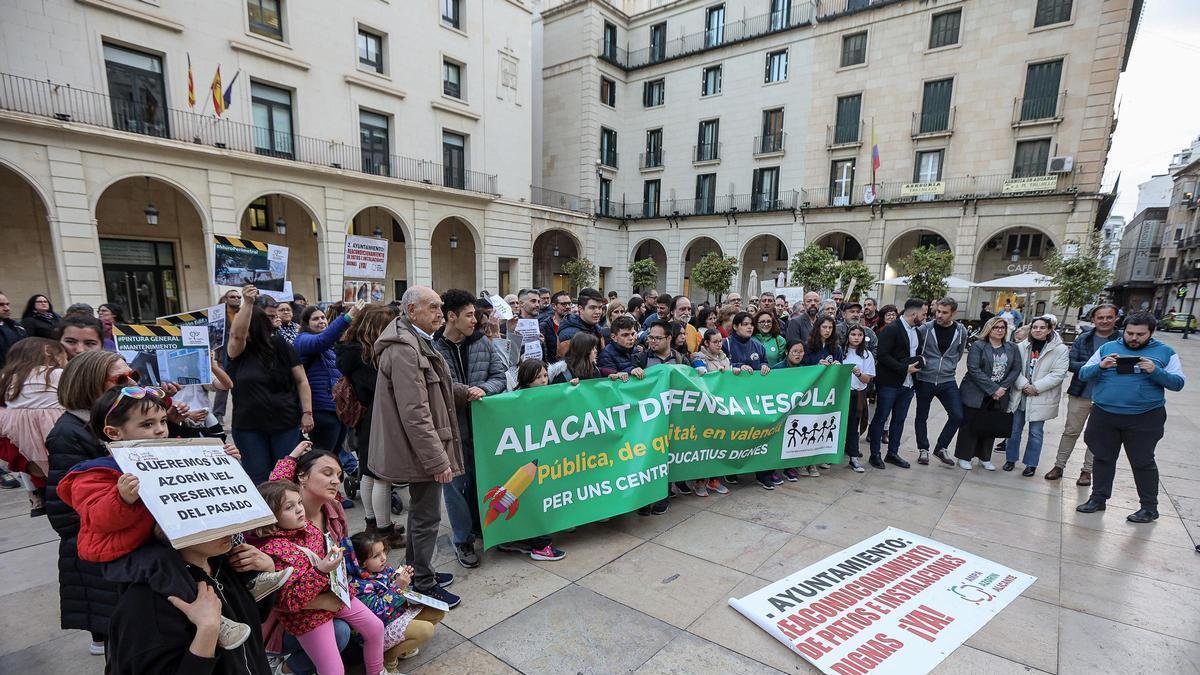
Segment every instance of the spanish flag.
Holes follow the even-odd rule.
[[[225,109],[220,68],[218,64],[211,86],[211,93],[214,110],[218,117],[223,113]]]
[[[195,88],[191,61],[190,58],[190,52],[187,55],[188,70],[187,74],[188,92],[187,98],[189,107],[194,109],[196,98]]]

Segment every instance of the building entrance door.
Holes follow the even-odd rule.
[[[106,294],[109,301],[123,306],[125,319],[131,323],[153,324],[156,317],[181,312],[179,290],[173,247],[171,243],[132,240],[100,239],[100,247]]]

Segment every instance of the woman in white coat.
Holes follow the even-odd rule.
[[[1029,432],[1023,460],[1025,467],[1021,475],[1029,478],[1035,475],[1042,448],[1045,421],[1058,417],[1063,386],[1069,367],[1069,349],[1054,330],[1054,317],[1040,315],[1030,323],[1030,336],[1018,345],[1021,356],[1021,371],[1014,385],[1012,434],[1007,444],[1007,460],[1003,467],[1004,471],[1012,471],[1019,456],[1024,427],[1028,425]]]

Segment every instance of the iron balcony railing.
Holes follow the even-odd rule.
[[[709,142],[698,144],[693,147],[693,151],[694,162],[707,162],[720,160],[720,152],[721,142]]]
[[[614,168],[618,168],[618,154],[615,149],[603,149],[602,147],[600,154],[600,161],[603,166]]]
[[[911,132],[911,137],[915,138],[925,135],[953,133],[956,107],[951,107],[946,110],[931,112],[917,112],[913,113]]]
[[[664,154],[662,149],[652,151],[639,154],[639,168],[644,169],[659,168],[663,167]]]
[[[696,199],[661,199],[655,202],[642,202],[625,204],[619,209],[616,204],[611,205],[610,211],[624,213],[624,219],[660,218],[690,216],[718,215],[749,212],[789,211],[798,206],[799,192],[792,190],[776,194],[762,193],[714,196]]]
[[[866,123],[861,121],[856,123],[828,125],[826,147],[829,148],[836,146],[844,145],[861,144]]]
[[[589,198],[530,185],[530,200],[533,204],[590,214],[593,208],[593,201]]]
[[[405,157],[338,141],[314,138],[152,104],[140,105],[96,92],[75,88],[69,85],[0,73],[0,110],[39,116],[68,122],[286,160],[491,195],[497,194],[497,177],[458,166]]]
[[[600,58],[626,70],[637,69],[679,57],[705,51],[813,23],[814,19],[818,22],[827,21],[873,7],[900,2],[905,0],[793,0],[789,9],[764,14],[739,20],[726,21],[721,28],[704,28],[696,32],[629,51],[603,39],[597,44],[597,52]]]
[[[786,139],[786,132],[778,132],[754,138],[753,154],[757,155],[761,155],[777,153],[783,153]]]
[[[1013,125],[1027,123],[1061,119],[1067,95],[1065,90],[1056,95],[1050,96],[1023,98],[1015,98],[1013,106]]]

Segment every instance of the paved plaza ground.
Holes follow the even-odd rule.
[[[917,465],[909,423],[904,446],[913,467],[855,474],[843,467],[766,492],[748,479],[726,496],[677,497],[664,517],[627,515],[555,538],[568,555],[560,562],[533,562],[520,555],[489,551],[478,569],[464,570],[455,562],[444,533],[439,550],[440,568],[458,575],[452,590],[464,598],[418,657],[403,664],[406,673],[805,673],[818,671],[727,606],[727,598],[743,596],[891,525],[928,536],[1038,577],[1033,586],[943,662],[937,673],[1196,673],[1200,667],[1200,557],[1193,548],[1200,537],[1200,341],[1159,335],[1180,351],[1186,373],[1195,379],[1183,393],[1168,395],[1169,426],[1157,454],[1161,473],[1160,520],[1148,526],[1127,524],[1124,516],[1137,508],[1137,495],[1123,456],[1109,511],[1085,516],[1073,510],[1088,494],[1073,484],[1083,457],[1082,441],[1062,482],[1050,483],[1041,477],[1052,465],[1063,419],[1049,422],[1039,476]],[[58,539],[45,518],[29,519],[24,496],[15,490],[0,493],[0,673],[102,673],[102,658],[87,656],[88,635],[60,630],[56,563]],[[362,528],[362,505],[350,511],[352,532]]]

